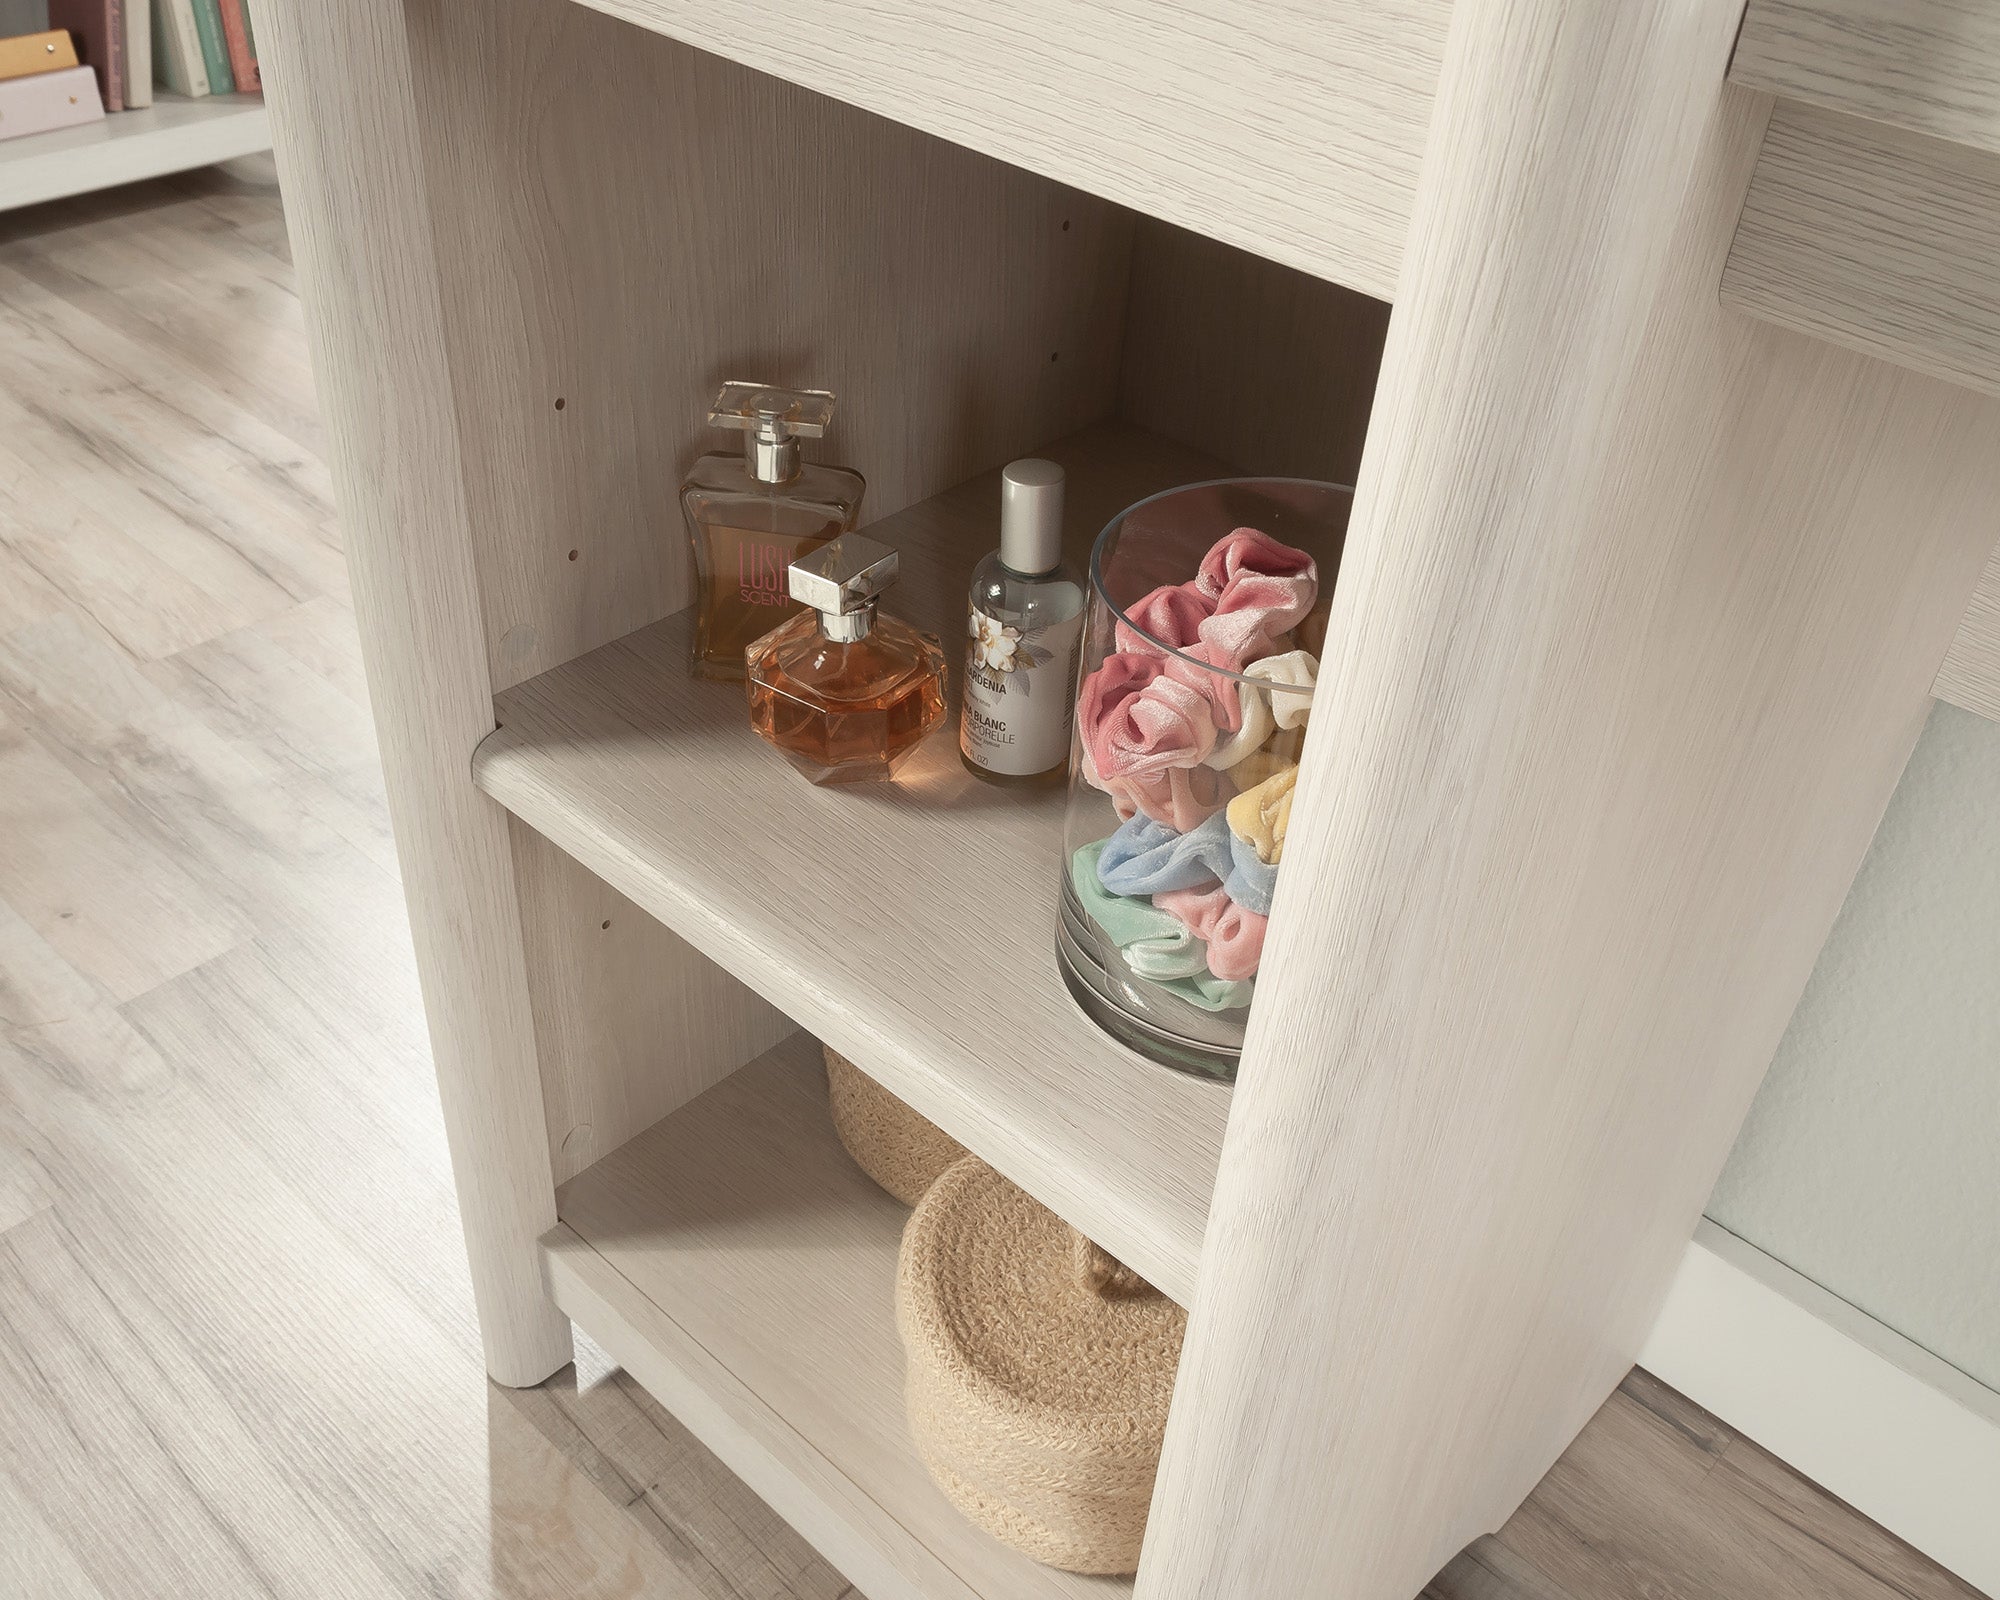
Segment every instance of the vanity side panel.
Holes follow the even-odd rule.
[[[488,1370],[500,1383],[537,1383],[571,1359],[569,1326],[546,1292],[537,1242],[556,1214],[505,813],[471,784],[470,753],[492,727],[492,696],[476,566],[475,509],[467,500],[432,206],[426,187],[402,0],[272,0],[258,15],[276,152],[334,484]]]
[[[509,817],[554,1181],[561,1184],[797,1030],[797,1025],[526,824]]]
[[[1634,1361],[1928,709],[1929,682],[1978,579],[2000,490],[2000,405],[1729,311],[1716,292],[1770,102],[1722,85],[1738,9],[1730,0],[1459,0],[1244,1058],[1228,1128],[1136,1600],[1233,1600],[1337,1592],[1351,1600],[1406,1600],[1470,1539],[1504,1522]]]
[[[1118,207],[576,5],[533,0],[409,0],[445,287],[445,303],[494,687],[503,689],[685,606],[692,590],[677,488],[694,457],[735,440],[706,426],[706,407],[724,378],[832,388],[840,399],[830,436],[807,455],[857,468],[869,479],[865,523],[1110,414],[1115,398],[1132,217]]]

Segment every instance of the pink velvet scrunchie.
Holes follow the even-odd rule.
[[[1215,661],[1239,671],[1242,663],[1273,652],[1272,646],[1309,614],[1317,598],[1316,563],[1308,553],[1283,544],[1256,528],[1238,528],[1211,548],[1192,583],[1198,593],[1215,601],[1212,614],[1199,625],[1200,636],[1215,652]]]
[[[1076,709],[1082,738],[1096,772],[1104,781],[1148,777],[1172,769],[1197,767],[1215,744],[1216,730],[1209,702],[1194,688],[1166,675],[1161,657],[1121,653],[1110,655],[1084,682]]]
[[[1192,582],[1159,586],[1126,610],[1126,619],[1115,627],[1116,649],[1121,653],[1148,655],[1162,660],[1166,674],[1202,695],[1211,705],[1212,718],[1219,734],[1233,733],[1240,724],[1241,711],[1235,682],[1168,653],[1178,651],[1227,672],[1238,669],[1224,646],[1204,640],[1200,631],[1214,613],[1215,601]]]
[[[1083,742],[1081,752],[1081,772],[1086,782],[1109,796],[1120,819],[1128,821],[1141,812],[1156,823],[1181,832],[1189,831],[1224,809],[1232,795],[1232,786],[1226,774],[1203,765],[1191,769],[1173,768],[1151,774],[1107,779],[1097,771],[1089,741]]]
[[[1139,811],[1158,823],[1181,832],[1191,831],[1223,809],[1230,799],[1229,786],[1224,774],[1204,766],[1191,769],[1176,768],[1147,776],[1108,780],[1098,785],[1110,794],[1120,818],[1128,820]]]
[[[1191,583],[1163,585],[1153,590],[1125,610],[1126,619],[1115,626],[1116,649],[1122,653],[1162,656],[1161,646],[1176,650],[1189,648],[1198,642],[1200,625],[1213,613],[1216,601]]]
[[[1250,978],[1258,971],[1268,923],[1267,917],[1245,908],[1230,898],[1219,882],[1209,886],[1157,893],[1151,898],[1154,906],[1173,915],[1206,943],[1208,970],[1215,978],[1232,981]]]

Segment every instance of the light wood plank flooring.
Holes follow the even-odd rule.
[[[854,1592],[597,1351],[531,1393],[484,1382],[278,197],[268,162],[253,162],[0,218],[0,1597],[701,1597],[705,1600],[835,1600]],[[1457,1559],[1427,1591],[1434,1600],[1889,1600],[1971,1596],[1960,1585],[1669,1390],[1636,1373],[1503,1532]]]

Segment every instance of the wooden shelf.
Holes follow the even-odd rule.
[[[101,122],[0,142],[0,211],[90,192],[268,150],[271,146],[269,121],[261,94],[235,94],[190,100],[160,90],[151,108],[109,114]]]
[[[475,752],[475,781],[509,810],[953,1134],[996,1167],[1184,1304],[1191,1298],[1229,1098],[1228,1088],[1157,1067],[1109,1040],[1080,1016],[1063,987],[1052,956],[1063,808],[1060,792],[1027,796],[986,786],[963,772],[950,725],[915,756],[896,784],[825,790],[808,785],[750,732],[740,688],[690,680],[685,667],[690,618],[686,613],[637,632],[497,696],[498,729]],[[955,642],[963,630],[964,586],[973,563],[997,541],[997,474],[987,474],[871,526],[903,552],[905,577],[889,607]],[[1124,425],[1103,425],[1048,449],[1070,471],[1069,532],[1078,556],[1111,515],[1148,492],[1225,473],[1214,460]]]
[[[782,1044],[563,1186],[557,1197],[561,1223],[542,1243],[557,1303],[873,1600],[1112,1600],[1132,1593],[1130,1580],[1081,1578],[1052,1571],[1010,1551],[964,1520],[928,1479],[907,1433],[893,1295],[898,1244],[908,1212],[861,1174],[840,1148],[829,1121],[818,1044],[804,1033]]]
[[[941,7],[928,0],[833,0],[788,10],[780,21],[752,0],[582,0],[587,6],[1113,201],[1386,300],[1394,293],[1442,59],[1448,0],[1344,0],[1317,6],[1286,0],[1137,8],[1112,0],[1044,0],[1005,6]]]

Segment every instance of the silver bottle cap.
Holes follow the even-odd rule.
[[[1065,470],[1053,461],[1026,457],[1008,464],[1002,471],[1000,560],[1007,569],[1028,577],[1048,572],[1060,565],[1062,550]]]
[[[900,559],[897,550],[859,533],[847,533],[788,564],[789,595],[817,611],[822,634],[835,642],[854,642],[866,636],[874,625],[877,598],[897,580]]]
[[[710,409],[709,420],[714,426],[746,432],[745,451],[753,477],[764,483],[785,483],[799,474],[799,437],[821,438],[831,420],[836,397],[828,390],[791,390],[735,380],[724,383]]]

